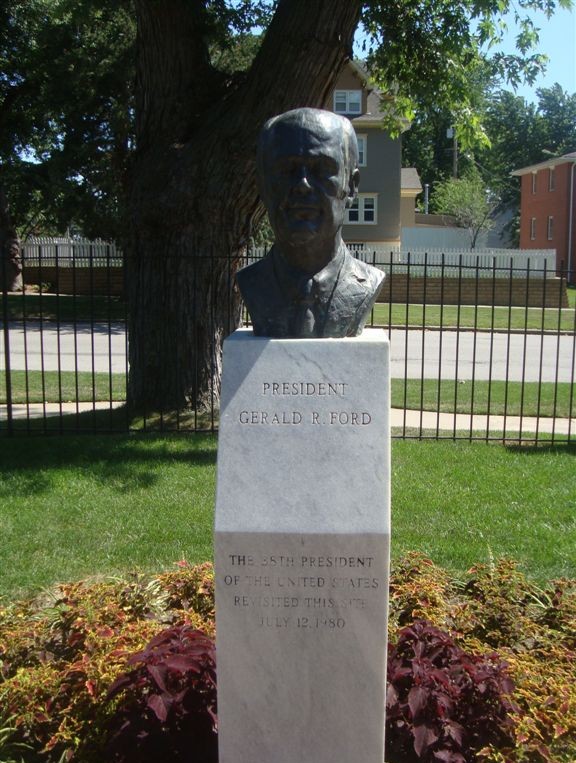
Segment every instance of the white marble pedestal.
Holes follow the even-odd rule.
[[[219,747],[219,763],[383,763],[384,737],[387,603],[390,529],[389,346],[383,331],[366,329],[359,338],[278,340],[254,337],[250,330],[238,330],[225,343],[218,461],[215,542]]]

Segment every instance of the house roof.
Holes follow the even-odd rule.
[[[543,169],[552,168],[565,163],[576,163],[576,151],[562,155],[559,157],[552,157],[542,162],[528,166],[515,170],[510,174],[513,176],[520,176],[537,172]]]
[[[363,89],[365,89],[367,96],[367,101],[366,112],[358,116],[348,115],[348,117],[357,129],[364,127],[382,127],[382,121],[393,106],[390,98],[383,94],[375,84],[370,79],[370,75],[363,61],[354,59],[349,59],[346,65],[350,67],[354,74],[360,81]],[[411,123],[407,120],[401,117],[401,133],[410,128]]]
[[[422,191],[422,187],[419,175],[415,168],[401,168],[401,190],[404,192],[413,192],[415,196]]]
[[[386,111],[394,108],[392,103],[375,87],[367,92],[367,108],[365,113],[355,117],[353,116],[349,117],[356,129],[360,129],[363,127],[382,127],[382,122],[386,115]],[[407,119],[401,118],[400,123],[401,132],[404,132],[410,128],[411,124]]]
[[[374,86],[370,83],[369,78],[369,74],[367,70],[363,61],[356,59],[349,59],[347,63],[353,71],[356,76],[360,79],[364,88],[369,92],[373,90]]]
[[[384,116],[381,106],[381,98],[380,93],[375,89],[373,88],[367,92],[367,109],[365,113],[351,119],[353,124],[360,124],[368,122],[381,121]]]

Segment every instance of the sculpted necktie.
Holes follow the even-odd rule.
[[[314,287],[314,283],[313,279],[309,279],[304,285],[300,302],[299,320],[300,326],[299,335],[303,338],[310,338],[316,336],[315,327],[316,320],[313,308],[315,302]]]

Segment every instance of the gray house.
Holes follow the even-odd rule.
[[[359,195],[355,204],[347,213],[347,218],[343,230],[343,238],[348,244],[398,247],[400,241],[401,225],[401,142],[399,138],[392,139],[382,127],[382,112],[380,93],[369,81],[368,75],[358,62],[350,61],[344,67],[328,100],[325,104],[325,108],[347,117],[351,120],[357,135],[360,154],[360,182]],[[413,206],[414,197],[409,193],[407,201],[411,198]]]

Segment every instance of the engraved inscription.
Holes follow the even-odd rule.
[[[255,626],[267,629],[300,629],[311,630],[322,629],[337,632],[344,629],[356,612],[365,611],[371,607],[371,596],[375,596],[373,602],[380,602],[381,579],[376,572],[376,559],[370,555],[322,554],[238,554],[227,554],[228,571],[221,578],[230,596],[230,601],[234,610],[254,617]]]
[[[243,425],[281,425],[296,426],[305,423],[325,425],[358,426],[366,426],[372,423],[372,416],[367,411],[337,411],[321,412],[313,411],[307,412],[295,411],[241,410],[238,416],[239,423]]]
[[[348,383],[342,382],[274,382],[262,382],[262,394],[265,396],[317,396],[321,397],[328,396],[345,396]]]
[[[301,397],[301,407],[285,410],[263,407],[250,410],[240,410],[236,415],[237,422],[244,426],[276,426],[292,428],[303,425],[337,427],[341,426],[358,427],[366,427],[372,423],[372,415],[369,411],[355,410],[351,407],[334,409],[334,398],[349,398],[349,386],[348,382],[332,381],[260,381],[257,388],[263,398],[280,403],[287,398]],[[330,406],[331,410],[322,410],[324,405]],[[311,402],[315,410],[309,410]]]

